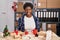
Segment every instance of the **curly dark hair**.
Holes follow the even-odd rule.
[[[27,7],[31,7],[32,10],[33,8],[33,4],[31,3],[27,3],[29,2],[25,3],[23,7],[25,11],[26,6]]]

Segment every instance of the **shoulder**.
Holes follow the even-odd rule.
[[[24,18],[25,14],[23,13],[21,17],[22,18],[18,18],[20,19]]]
[[[33,16],[36,21],[39,20],[34,14]]]

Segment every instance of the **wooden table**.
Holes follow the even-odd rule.
[[[46,36],[46,32],[42,31],[41,30],[38,34],[40,35],[40,39],[38,40],[45,40]],[[3,38],[5,37],[0,38],[0,40],[23,40],[20,38],[16,38],[14,39],[13,37],[9,36],[7,37]],[[54,33],[52,31],[52,40],[60,40],[60,37],[59,37]],[[21,32],[19,33],[23,33],[23,34],[25,33]],[[43,36],[43,37],[42,38],[42,36]]]

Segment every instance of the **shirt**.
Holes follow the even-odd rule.
[[[25,30],[24,18],[26,16],[25,12],[20,19],[19,17],[18,24],[18,30],[24,32]],[[40,29],[40,26],[39,19],[36,17],[35,16],[32,12],[33,19],[34,17],[35,25],[35,29],[39,30],[38,31],[39,33]]]
[[[29,19],[26,15],[24,18],[25,30],[28,31],[33,31],[31,30],[35,29],[35,22],[33,17],[32,15]]]

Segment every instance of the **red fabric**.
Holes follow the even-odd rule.
[[[32,29],[32,32],[35,36],[36,35],[38,31],[36,30],[38,29],[34,29],[33,31]],[[28,31],[25,31],[25,35],[29,34],[28,33]]]
[[[35,29],[32,31],[35,36],[37,33],[37,29]]]
[[[17,34],[15,35],[18,35],[18,31],[16,30],[13,31]]]
[[[25,35],[29,34],[28,33],[28,31],[25,31]]]

